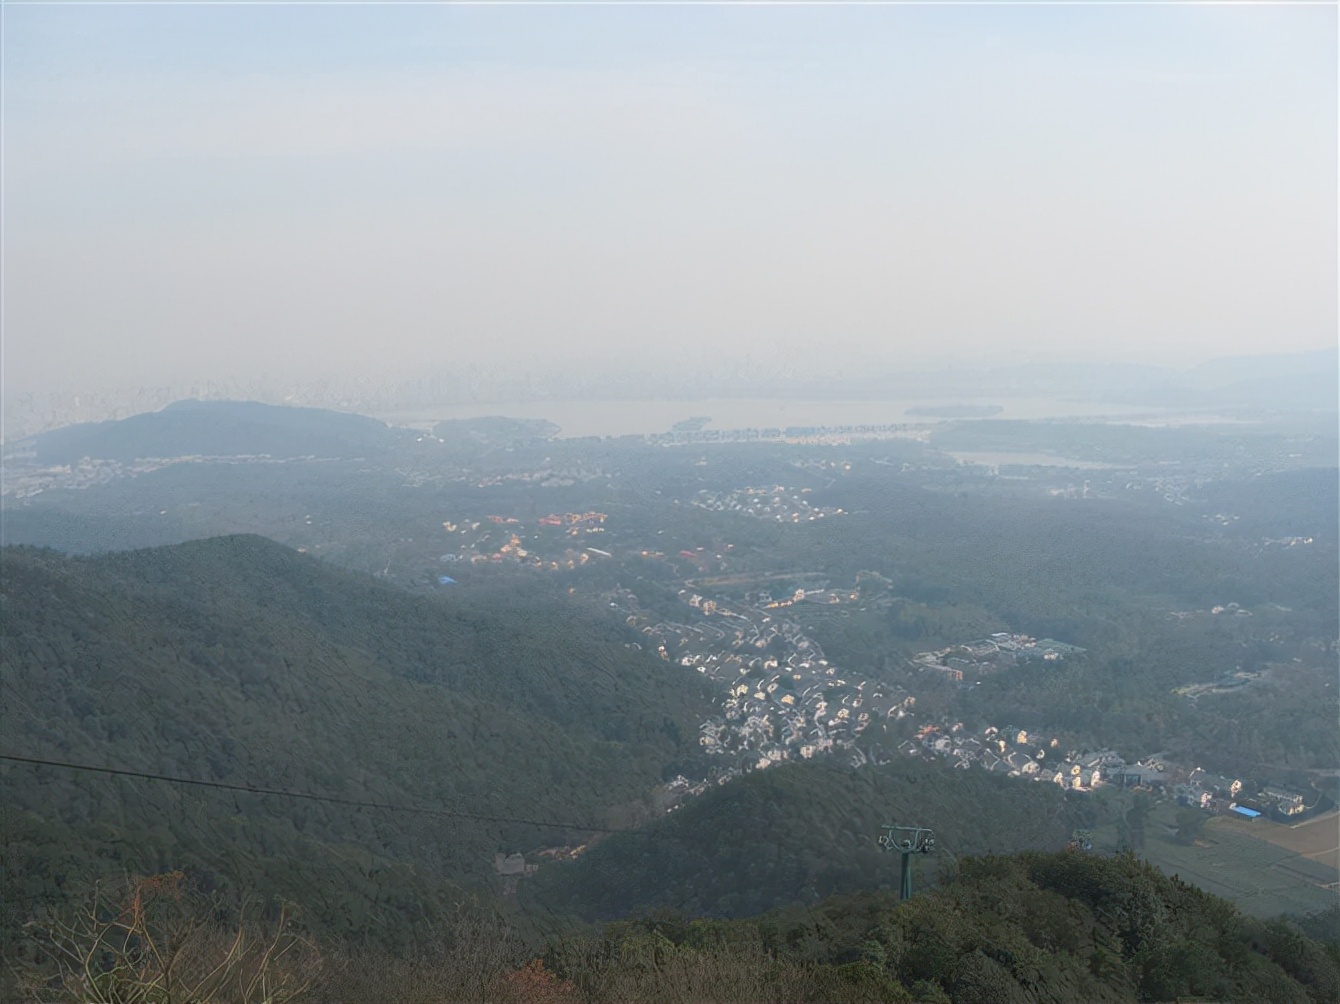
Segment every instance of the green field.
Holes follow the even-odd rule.
[[[1174,842],[1176,806],[1164,802],[1153,809],[1146,824],[1146,836],[1142,856],[1169,875],[1175,875],[1211,893],[1232,900],[1245,912],[1262,918],[1284,913],[1312,913],[1337,904],[1337,869],[1248,834],[1218,818],[1210,819],[1195,847]],[[1116,826],[1108,825],[1095,832],[1095,849],[1105,851],[1116,850]],[[1275,825],[1263,820],[1256,824],[1264,827]]]

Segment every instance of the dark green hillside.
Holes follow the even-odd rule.
[[[854,769],[832,761],[812,761],[752,773],[690,802],[670,816],[643,829],[607,838],[573,864],[541,875],[532,894],[551,909],[596,918],[610,918],[651,909],[671,909],[693,914],[741,917],[791,903],[812,903],[839,892],[898,887],[899,859],[876,846],[882,824],[931,826],[939,838],[941,854],[917,861],[919,881],[930,881],[937,867],[952,872],[956,855],[1063,847],[1072,832],[1069,806],[1056,786],[995,777],[981,771],[959,772],[917,761]]]
[[[402,924],[445,896],[451,882],[487,878],[494,853],[533,849],[590,835],[580,828],[626,822],[665,773],[694,752],[679,736],[692,733],[700,705],[698,677],[625,646],[619,628],[568,606],[500,593],[487,598],[421,599],[325,565],[259,537],[231,537],[99,558],[77,559],[29,549],[5,549],[0,606],[4,699],[0,730],[4,752],[483,815],[572,822],[574,830],[360,809],[10,764],[3,767],[6,910],[11,924],[36,904],[105,874],[186,867],[233,886],[280,895],[306,905],[319,927],[369,930]]]
[[[599,947],[550,952],[546,962],[595,1000],[621,999],[607,987],[628,988],[684,980],[684,972],[710,973],[719,986],[750,964],[762,971],[770,987],[756,997],[771,1000],[910,1001],[968,1004],[1044,1004],[1192,1000],[1326,1004],[1340,998],[1340,957],[1333,933],[1321,943],[1286,921],[1263,922],[1242,916],[1231,904],[1164,875],[1129,856],[1110,858],[1064,851],[966,859],[954,879],[903,904],[889,891],[832,898],[810,909],[789,908],[746,920],[726,922],[665,918],[612,925]],[[595,964],[600,959],[618,975],[611,977]]]
[[[85,457],[126,462],[147,457],[266,455],[277,457],[311,456],[346,457],[372,454],[409,434],[390,429],[382,422],[363,416],[320,409],[274,406],[255,402],[182,400],[156,412],[140,414],[121,420],[74,425],[40,434],[29,441],[41,463],[72,464]]]
[[[303,626],[331,643],[363,650],[391,673],[420,682],[438,684],[611,739],[647,742],[655,735],[674,734],[678,724],[695,725],[705,691],[699,676],[627,647],[634,635],[533,581],[517,581],[462,589],[440,597],[412,595],[366,576],[336,569],[255,535],[186,542],[178,546],[105,555],[90,563],[101,572],[129,582],[172,607],[175,623],[218,635],[212,611],[258,607],[269,617]]]
[[[392,951],[323,939],[318,945],[295,942],[232,916],[213,917],[211,901],[192,889],[142,882],[133,893],[139,932],[158,945],[185,925],[201,925],[225,947],[241,935],[285,946],[261,962],[271,987],[296,989],[294,994],[209,996],[208,1000],[286,1000],[296,1004],[397,1004],[478,1001],[578,1004],[718,1002],[845,1004],[1048,1004],[1197,1001],[1285,1004],[1328,1004],[1340,997],[1340,947],[1333,927],[1317,934],[1284,919],[1264,922],[1242,916],[1232,905],[1159,873],[1129,856],[1110,858],[1068,851],[964,859],[952,879],[903,903],[892,892],[861,892],[739,920],[720,920],[665,913],[588,930],[569,924],[544,939],[526,935],[500,914],[462,910],[427,943]],[[74,943],[102,961],[102,978],[89,981],[84,966],[37,964],[21,959],[6,974],[14,984],[6,999],[71,1004],[98,1001],[206,999],[163,994],[167,974],[191,976],[190,961],[210,957],[212,941],[188,940],[183,955],[140,953],[140,941],[83,936]],[[234,978],[251,968],[229,960],[218,947],[211,955]],[[42,938],[41,922],[26,931],[21,943],[35,947]]]

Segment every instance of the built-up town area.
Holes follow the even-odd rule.
[[[856,767],[909,755],[956,770],[980,769],[1025,781],[1053,783],[1072,792],[1088,793],[1105,786],[1152,789],[1209,812],[1230,812],[1251,818],[1266,812],[1283,819],[1298,818],[1309,809],[1305,795],[1278,786],[1244,793],[1243,781],[1150,756],[1130,762],[1111,749],[1074,749],[1046,731],[991,724],[976,733],[947,720],[919,725],[914,735],[886,748],[872,736],[871,727],[916,716],[917,697],[902,687],[877,682],[830,662],[815,639],[780,611],[805,602],[829,605],[872,598],[862,593],[862,582],[880,585],[881,576],[866,572],[853,590],[801,589],[778,600],[765,591],[751,594],[754,604],[707,597],[689,587],[679,593],[687,614],[684,621],[657,620],[640,607],[636,596],[625,588],[609,593],[608,604],[647,639],[644,643],[664,659],[694,669],[718,685],[719,713],[701,724],[699,742],[706,754],[723,759],[723,766],[710,781],[679,786],[691,795],[745,772],[823,754],[841,755]],[[1036,639],[1023,634],[997,633],[985,638],[915,655],[911,662],[919,671],[973,687],[982,675],[1034,660],[1055,666],[1085,650],[1053,639]]]

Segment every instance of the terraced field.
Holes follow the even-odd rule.
[[[1224,819],[1222,824],[1248,836],[1268,842],[1312,860],[1329,866],[1334,869],[1340,869],[1340,813],[1333,812],[1293,826],[1265,821],[1253,821]]]
[[[1336,905],[1340,875],[1333,863],[1334,853],[1323,847],[1324,820],[1315,820],[1320,826],[1302,833],[1263,820],[1248,822],[1217,817],[1209,821],[1200,840],[1192,847],[1173,841],[1175,807],[1163,803],[1153,810],[1146,825],[1146,841],[1142,856],[1169,875],[1175,875],[1211,893],[1233,900],[1245,913],[1265,917],[1286,913],[1311,913]],[[1095,848],[1107,851],[1116,849],[1115,829],[1107,826],[1096,833]],[[1267,836],[1274,838],[1291,839],[1294,850]],[[1286,838],[1275,830],[1293,835]]]

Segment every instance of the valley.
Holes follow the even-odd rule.
[[[31,467],[52,457],[42,441],[12,447],[4,510],[6,752],[299,793],[296,800],[5,763],[8,926],[117,868],[145,874],[179,866],[224,890],[260,887],[305,905],[312,929],[395,946],[434,928],[463,897],[488,896],[538,930],[575,916],[597,923],[657,910],[734,919],[897,884],[896,862],[873,843],[884,823],[932,825],[942,849],[918,881],[946,885],[974,855],[1057,850],[1092,832],[1092,855],[1129,851],[1258,915],[1315,913],[1335,895],[1335,863],[1269,849],[1274,830],[1322,815],[1335,804],[1335,487],[1325,426],[1262,421],[1245,451],[1240,430],[975,421],[937,423],[914,436],[854,438],[817,429],[790,438],[563,439],[537,421],[448,422],[428,432],[321,421],[275,409],[260,414],[286,458],[200,438],[227,421],[152,431],[151,442],[186,443],[189,454],[141,459],[140,429],[61,430],[68,466]],[[1183,846],[1161,829],[1186,811],[1202,815],[1209,844]],[[945,449],[1006,441],[1015,452],[986,464],[956,461]],[[1239,806],[1258,813],[1252,834],[1237,835]],[[302,792],[346,798],[354,807],[302,801]],[[1133,798],[1158,807],[1147,826]]]

